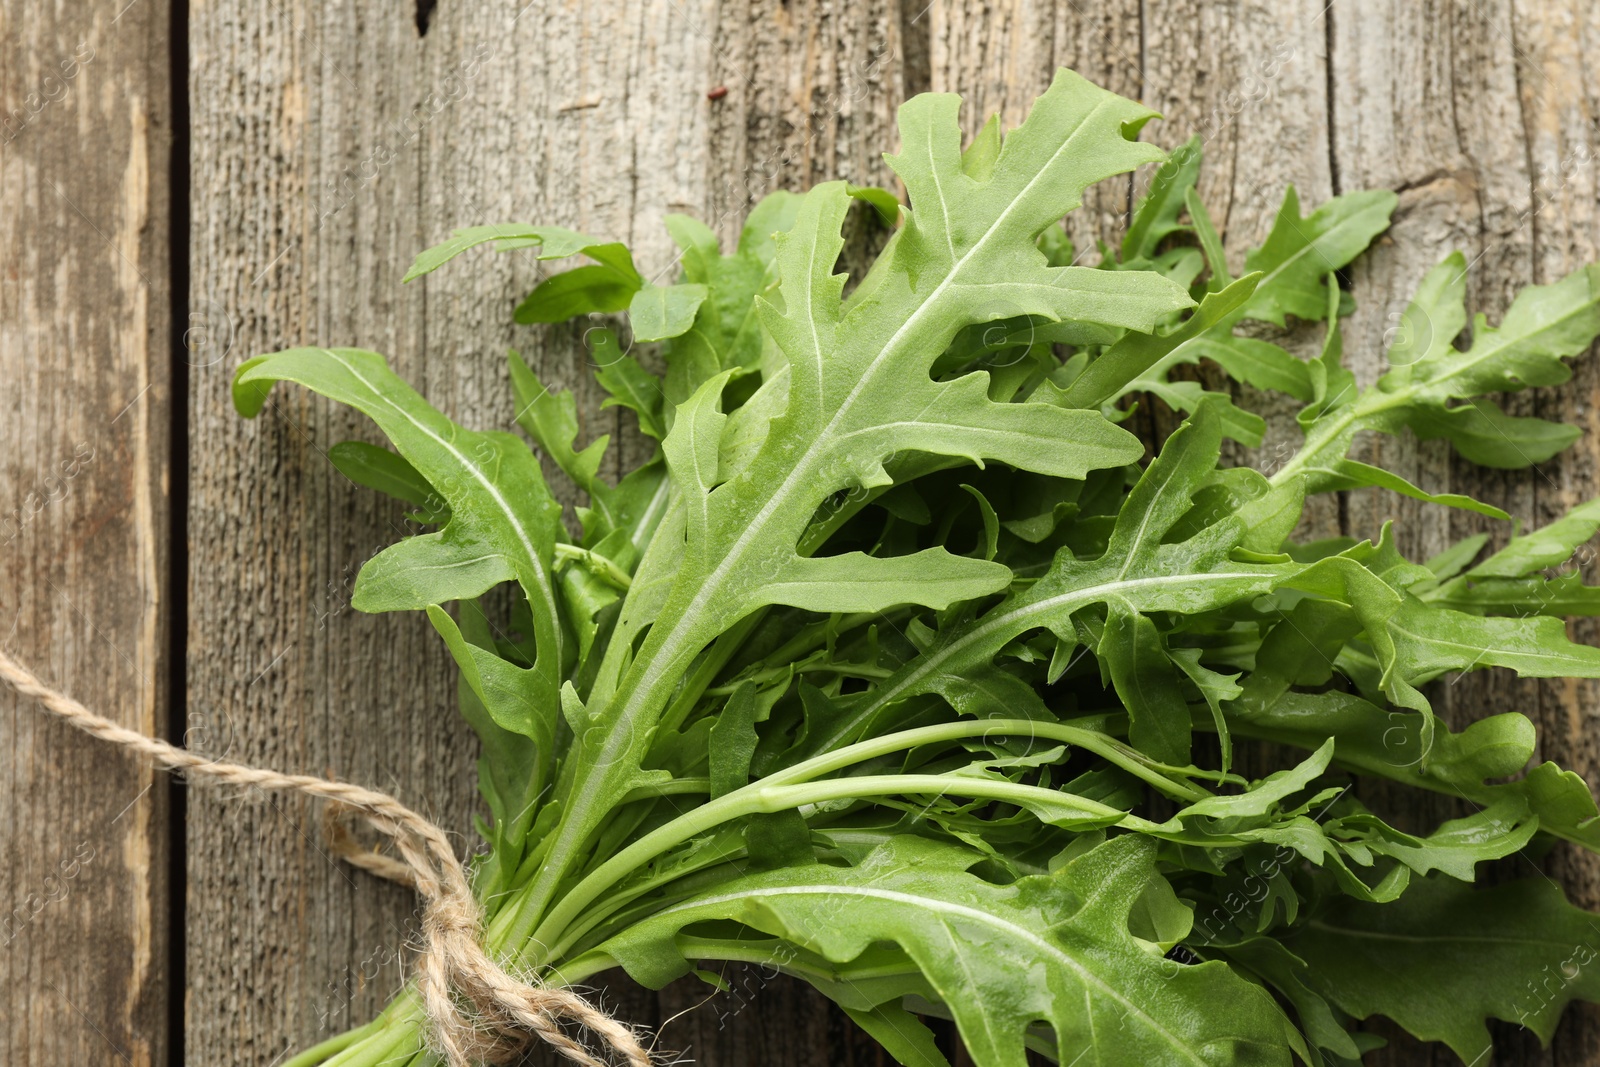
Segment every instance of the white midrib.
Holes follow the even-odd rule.
[[[1061,594],[1019,607],[986,620],[967,635],[934,653],[920,657],[917,667],[896,683],[877,691],[872,702],[853,715],[845,730],[834,735],[825,747],[830,748],[839,742],[847,732],[873,712],[891,703],[930,674],[936,672],[947,660],[997,631],[1009,630],[1017,621],[1070,605],[1083,606],[1113,597],[1119,597],[1130,591],[1147,586],[1169,584],[1174,580],[1171,576],[1133,579],[1122,579]],[[1209,574],[1183,576],[1183,580],[1190,585],[1229,579],[1262,577],[1256,572],[1214,572]]]
[[[1005,225],[1013,211],[1090,124],[1096,114],[1115,98],[1108,98],[1095,105],[987,229],[881,348],[827,425],[818,433],[786,478],[747,525],[695,595],[662,645],[655,649],[636,684],[627,689],[626,704],[611,722],[617,727],[630,720],[642,702],[647,700],[696,636],[696,622],[753,543],[757,542],[774,514],[787,504],[798,486],[808,483],[815,467],[832,443],[833,432],[893,353],[939,303],[964,268]],[[568,816],[583,821],[596,797],[604,790],[608,776],[603,773],[583,778],[578,793],[569,799]],[[614,728],[594,757],[593,764],[606,769],[617,764],[623,748],[632,743],[637,731],[627,728]],[[941,203],[946,218],[950,217],[948,206]]]
[[[1184,1041],[1164,1027],[1137,1004],[1057,946],[1024,927],[978,908],[910,893],[878,888],[829,885],[796,885],[766,888],[703,898],[664,910],[656,918],[722,904],[777,896],[817,896],[832,898],[853,896],[906,905],[937,914],[955,916],[999,930],[1033,948],[1042,955],[1054,959],[1077,976],[1086,987],[1091,985],[1123,1008],[1125,1016],[1135,1016],[1198,1067],[1206,1067],[1205,1061]]]
[[[474,478],[495,502],[516,534],[553,619],[556,609],[553,592],[532,540],[508,502],[495,485],[451,443],[440,436],[392,400],[362,374],[355,366],[331,349],[320,349],[324,354],[342,366],[377,398],[446,451]],[[553,650],[554,661],[559,662],[560,648]]]
[[[1499,329],[1490,334],[1480,353],[1478,343],[1464,353],[1452,347],[1444,354],[1444,358],[1464,358],[1440,377],[1423,381],[1410,381],[1403,387],[1392,392],[1369,391],[1344,409],[1327,425],[1331,429],[1322,431],[1323,422],[1314,423],[1311,432],[1319,436],[1314,446],[1309,433],[1300,452],[1269,480],[1279,486],[1287,477],[1305,470],[1316,453],[1333,441],[1349,426],[1391,409],[1401,407],[1442,387],[1448,389],[1447,383],[1459,378],[1515,345],[1523,344],[1558,327],[1590,308],[1592,304],[1580,305],[1524,334],[1506,338]],[[1363,406],[1370,397],[1371,402]]]
[[[1427,635],[1406,628],[1395,621],[1391,620],[1386,624],[1391,631],[1404,635],[1424,644],[1460,650],[1475,653],[1474,662],[1481,662],[1486,653],[1484,649],[1465,643]],[[1571,654],[1563,653],[1532,651],[1517,651],[1512,654],[1521,659],[1536,660],[1548,660],[1560,663],[1570,663]]]
[[[1577,305],[1559,316],[1539,324],[1534,329],[1522,334],[1505,336],[1502,329],[1495,329],[1486,337],[1489,343],[1484,345],[1481,353],[1477,351],[1479,345],[1475,344],[1465,354],[1453,349],[1444,355],[1464,355],[1472,357],[1439,378],[1418,385],[1436,386],[1462,375],[1514,346],[1526,344],[1533,340],[1558,329],[1569,321],[1592,309],[1594,305],[1592,300]]]
[[[847,415],[892,352],[896,351],[908,334],[912,334],[958,277],[966,264],[983,250],[991,238],[1004,227],[1010,215],[1092,119],[1110,101],[1103,101],[1085,118],[984,233],[956,263],[924,301],[891,336],[840,405],[837,411],[753,520],[746,527],[685,609],[685,620],[698,616],[764,529],[774,513],[787,503],[797,486],[807,481],[812,469],[833,438],[837,426]],[[668,667],[682,650],[675,647],[690,638],[693,626],[679,625],[653,660],[635,691],[649,692],[659,679],[657,672]],[[948,207],[941,202],[946,220],[949,216]]]
[[[671,481],[670,477],[663,476],[646,508],[641,514],[634,532],[633,543],[636,549],[642,549],[643,546],[638,538],[642,531],[651,529],[651,525],[655,520],[657,513],[664,507],[670,492]]]

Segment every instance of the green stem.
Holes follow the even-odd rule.
[[[1058,807],[1098,822],[1101,826],[1120,825],[1142,832],[1158,831],[1159,825],[1116,808],[1069,793],[1002,780],[935,774],[897,774],[850,777],[778,786],[764,782],[726,795],[643,837],[585,878],[556,905],[532,937],[533,944],[554,944],[557,934],[564,931],[596,897],[636,868],[665,851],[717,825],[752,814],[766,814],[834,801],[903,795],[938,796],[949,794],[1014,804],[1019,806]],[[536,957],[524,961],[540,967],[548,963],[548,959]]]
[[[765,617],[769,609],[764,608],[754,612],[742,619],[717,639],[701,658],[684,682],[682,688],[662,716],[657,729],[665,731],[677,730],[717,676],[741,647]]]
[[[1405,405],[1410,400],[1413,391],[1410,387],[1392,392],[1384,392],[1376,388],[1368,389],[1332,420],[1315,422],[1298,452],[1269,479],[1272,485],[1279,486],[1302,471],[1308,464],[1321,458],[1321,453],[1334,443],[1353,425],[1359,430],[1367,420],[1392,408]]]
[[[597,577],[621,591],[626,593],[631,586],[631,577],[609,559],[588,549],[566,543],[556,543],[555,548],[555,556],[557,560],[578,562]]]
[[[1272,485],[1279,486],[1298,474],[1332,442],[1358,418],[1354,407],[1330,422],[1316,424],[1298,452],[1282,467],[1268,479]]]
[[[545,953],[552,962],[568,958],[575,946],[585,941],[599,943],[605,940],[605,935],[597,939],[592,936],[597,928],[615,918],[623,928],[640,918],[640,908],[627,914],[628,907],[667,883],[718,868],[726,868],[727,880],[747,874],[747,867],[740,862],[748,859],[748,852],[742,849],[714,857],[715,861],[651,877],[641,882],[630,883],[626,889],[618,889],[584,912],[563,934],[561,940]],[[647,902],[643,907],[658,909],[664,901],[658,899]]]
[[[1181,342],[1140,374],[1125,385],[1110,402],[1114,403],[1131,394],[1146,391],[1148,382],[1159,382],[1174,368],[1184,362],[1198,362],[1198,359],[1185,359],[1185,350],[1201,338],[1206,337],[1215,332],[1215,328]]]
[[[777,962],[769,945],[680,935],[675,944],[686,958],[769,966],[785,973],[819,983],[838,983],[842,977],[837,970],[808,953],[797,952],[785,953],[783,964]],[[552,971],[561,984],[569,987],[620,965],[614,958],[602,952],[592,952]],[[860,982],[864,979],[920,974],[914,963],[899,960],[871,968],[857,967],[850,969],[850,981]]]
[[[423,1029],[426,1025],[420,1014],[420,1005],[416,1004],[415,995],[409,990],[371,1025],[380,1027],[358,1043],[350,1046],[325,1063],[322,1067],[380,1067],[406,1062],[422,1045]],[[408,1004],[415,1014],[411,1017],[389,1015],[389,1011],[402,1004]],[[397,1057],[403,1050],[404,1058]]]
[[[284,1063],[281,1067],[314,1067],[322,1064],[331,1057],[368,1037],[381,1031],[385,1025],[385,1019],[382,1016],[364,1025],[342,1033],[300,1053]]]
[[[1209,794],[1198,786],[1182,787],[1138,759],[1129,758],[1134,751],[1110,738],[1069,725],[1022,720],[964,720],[885,735],[815,757],[716,799],[648,833],[599,866],[572,888],[526,940],[522,953],[535,946],[551,946],[598,895],[656,856],[718,825],[750,814],[778,811],[827,800],[902,793],[939,794],[947,792],[1013,802],[1065,804],[1087,815],[1151,829],[1156,825],[1114,808],[1058,791],[991,780],[935,775],[890,775],[847,778],[818,783],[812,779],[876,757],[927,744],[987,734],[1030,736],[1076,744],[1100,755],[1170,793],[1177,788],[1184,799],[1198,799]]]

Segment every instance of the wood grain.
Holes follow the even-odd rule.
[[[440,408],[472,428],[512,425],[504,352],[515,345],[551,385],[577,391],[585,436],[614,433],[614,462],[635,466],[641,446],[612,411],[601,413],[578,327],[512,327],[509,312],[539,277],[532,258],[481,253],[408,288],[398,282],[413,253],[461,225],[509,219],[555,223],[627,241],[650,277],[675,266],[661,215],[684,210],[711,219],[731,239],[749,205],[772,188],[803,188],[825,175],[883,182],[893,112],[903,95],[900,10],[891,3],[529,5],[519,10],[442,4],[421,38],[407,8],[367,1],[335,8],[290,0],[261,6],[219,1],[194,10],[192,30],[194,184],[193,301],[231,333],[228,357],[193,371],[190,658],[194,706],[229,709],[225,735],[235,758],[386,786],[466,837],[474,805],[473,738],[454,713],[454,667],[420,616],[367,617],[349,610],[350,585],[361,562],[400,535],[400,511],[340,477],[321,454],[341,438],[374,436],[358,419],[297,390],[283,389],[257,422],[239,421],[227,403],[228,374],[241,357],[300,343],[349,343],[380,350]],[[323,857],[309,811],[284,801],[248,805],[199,793],[191,803],[188,1056],[197,1062],[256,1065],[371,1016],[400,985],[413,905],[407,894],[342,870]],[[832,1021],[812,991],[783,980],[744,997],[758,1012],[710,1002],[679,1017],[664,1040],[706,1063],[840,1063],[860,1041]],[[698,983],[645,994],[622,982],[609,1000],[624,1016],[650,1023],[706,1001]]]
[[[192,12],[192,304],[228,343],[191,372],[190,707],[220,719],[211,743],[219,755],[292,772],[325,773],[392,791],[454,832],[468,832],[473,794],[472,739],[453,711],[453,681],[426,623],[414,617],[365,616],[349,609],[351,587],[361,562],[400,536],[398,510],[339,476],[324,457],[331,443],[372,433],[358,417],[289,388],[277,393],[260,419],[246,423],[230,407],[227,388],[234,366],[248,355],[303,343],[351,343],[391,353],[402,374],[422,380],[424,292],[399,288],[399,275],[422,239],[416,130],[435,120],[436,90],[410,10],[397,6],[205,4]],[[194,1063],[263,1064],[366,1020],[401,986],[414,906],[412,894],[336,864],[324,852],[313,806],[287,798],[242,798],[196,789],[190,802],[187,1055]]]
[[[122,723],[153,734],[167,732],[167,502],[170,329],[167,256],[171,119],[165,44],[168,5],[152,0],[119,14],[120,2],[55,7],[5,0],[0,12],[0,196],[0,487],[0,642],[45,677]],[[168,793],[149,770],[41,716],[6,690],[0,701],[0,900],[0,1060],[14,1064],[165,1063],[168,1049]]]
[[[1402,194],[1393,229],[1350,273],[1359,311],[1347,324],[1346,358],[1364,384],[1380,374],[1386,334],[1425,271],[1456,248],[1470,259],[1469,301],[1495,321],[1521,285],[1550,282],[1595,257],[1600,239],[1597,74],[1583,60],[1585,44],[1600,40],[1600,12],[1585,4],[1308,2],[1094,6],[991,2],[958,0],[935,7],[932,84],[969,96],[969,123],[996,109],[1013,123],[1056,66],[1066,65],[1147,102],[1166,117],[1145,135],[1170,146],[1199,133],[1206,157],[1199,188],[1235,261],[1266,234],[1285,184],[1295,183],[1307,208],[1334,194],[1365,188],[1394,188]],[[1510,400],[1508,411],[1564,419],[1587,431],[1579,446],[1532,471],[1496,473],[1454,459],[1443,443],[1391,437],[1362,442],[1365,458],[1439,491],[1465,492],[1499,505],[1526,524],[1541,525],[1597,493],[1596,366],[1580,362],[1574,383]],[[1593,778],[1600,755],[1589,723],[1597,692],[1593,684],[1519,682],[1496,671],[1433,686],[1436,705],[1457,728],[1493,712],[1515,709],[1534,715],[1544,740],[1542,753]],[[1385,520],[1398,520],[1403,551],[1421,559],[1492,523],[1368,490],[1322,501],[1310,514],[1305,533],[1374,538]],[[1600,1011],[1584,1005],[1569,1010],[1551,1050],[1543,1051],[1525,1030],[1498,1026],[1496,1064],[1591,1064],[1600,1056]],[[1519,857],[1504,872],[1524,876],[1543,869],[1588,908],[1600,901],[1600,863],[1564,846],[1541,864]],[[1419,822],[1463,814],[1460,805],[1407,790],[1367,789],[1368,800]],[[1394,1067],[1453,1062],[1453,1057],[1384,1028],[1394,1045],[1370,1059]],[[1124,222],[1115,199],[1078,223],[1092,236],[1115,241]],[[1279,409],[1261,453],[1241,457],[1261,465],[1297,433],[1285,407]],[[1273,338],[1303,353],[1317,331],[1291,331]],[[1132,85],[1106,59],[1138,61]],[[1594,642],[1600,630],[1588,623],[1574,626],[1579,638]],[[1170,425],[1157,418],[1145,424],[1157,436]]]
[[[1201,190],[1235,259],[1264,235],[1288,181],[1309,206],[1339,192],[1387,186],[1402,195],[1393,231],[1350,272],[1360,311],[1347,325],[1347,357],[1364,382],[1381,372],[1385,332],[1425,270],[1456,247],[1471,259],[1468,299],[1494,321],[1521,284],[1552,281],[1600,252],[1600,10],[1579,0],[1319,0],[1084,4],[1066,0],[642,0],[626,3],[438,4],[423,36],[410,3],[210,0],[190,6],[191,189],[188,442],[170,441],[169,6],[162,0],[51,9],[30,0],[0,0],[0,185],[10,209],[0,215],[0,619],[5,645],[87,701],[148,732],[168,731],[168,473],[188,468],[187,716],[176,724],[204,752],[388,787],[472,843],[475,742],[454,711],[454,668],[420,616],[361,616],[348,605],[356,569],[404,530],[401,511],[339,477],[323,453],[343,438],[377,439],[359,418],[293,389],[281,390],[258,421],[237,419],[226,397],[231,370],[245,356],[305,342],[381,349],[438,406],[472,428],[511,424],[504,350],[516,346],[552,385],[577,391],[584,438],[611,432],[614,471],[637,464],[643,444],[616,411],[601,412],[578,327],[513,327],[509,309],[541,276],[531,259],[481,253],[408,288],[398,282],[413,253],[460,225],[501,219],[558,223],[630,242],[648,275],[671,275],[675,253],[659,221],[669,211],[697,213],[729,240],[761,194],[834,177],[893,184],[879,153],[894,146],[894,107],[925,87],[963,93],[969,133],[994,111],[1010,126],[1064,64],[1165,114],[1144,136],[1171,146],[1199,133],[1206,148]],[[0,894],[13,916],[0,932],[0,1051],[13,1063],[169,1062],[166,791],[145,771],[37,719],[2,697],[10,758],[0,762]],[[416,905],[406,892],[341,868],[325,856],[312,809],[200,789],[189,797],[185,1059],[219,1065],[262,1064],[371,1016],[403,982]],[[717,996],[692,980],[649,994],[618,981],[606,997],[626,1018],[667,1023],[662,1042],[709,1067],[887,1063],[838,1013],[800,984],[739,971]],[[1577,422],[1586,439],[1533,472],[1486,473],[1409,438],[1363,442],[1364,456],[1433,489],[1472,493],[1535,525],[1598,493],[1600,365],[1580,364],[1575,383],[1513,399],[1508,409]],[[1513,706],[1539,719],[1545,755],[1596,777],[1595,686],[1476,675],[1435,685],[1435,702],[1456,726]],[[1367,537],[1395,517],[1406,552],[1422,557],[1489,523],[1385,495],[1358,492],[1317,502],[1306,532]],[[1600,1061],[1600,1009],[1571,1010],[1549,1052],[1510,1026],[1498,1030],[1499,1064],[1576,1066]],[[1068,225],[1085,256],[1118,237],[1146,175],[1096,188]],[[1561,847],[1537,864],[1587,907],[1600,907],[1600,862]],[[1296,435],[1287,406],[1252,395],[1274,413],[1259,464]],[[1446,1060],[1386,1030],[1397,1042],[1372,1062],[1405,1067]],[[1405,816],[1437,820],[1458,807],[1404,794]],[[1159,408],[1140,417],[1152,439],[1173,425]],[[848,261],[860,261],[880,236],[863,225]],[[1274,335],[1305,352],[1317,330]],[[1402,804],[1400,792],[1368,789],[1370,804]]]

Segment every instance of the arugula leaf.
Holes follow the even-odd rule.
[[[246,361],[236,373],[235,406],[248,417],[260,412],[272,383],[289,379],[366,413],[392,441],[401,454],[450,506],[450,518],[441,530],[403,540],[367,562],[358,575],[352,603],[363,611],[413,610],[479,595],[498,583],[514,579],[534,608],[535,639],[538,651],[536,674],[542,699],[554,699],[564,656],[552,575],[554,547],[559,531],[559,510],[527,448],[509,434],[470,432],[452,423],[394,375],[381,355],[357,349],[296,348]]]
[[[1600,267],[1519,293],[1497,327],[1466,317],[1462,256],[1429,273],[1401,320],[1379,382],[1363,390],[1345,363],[1342,317],[1356,312],[1337,276],[1389,222],[1394,195],[1357,191],[1303,212],[1294,190],[1236,280],[1198,191],[1199,141],[1167,158],[1137,137],[1152,113],[1063,71],[1015,130],[992,118],[963,150],[955,96],[926,94],[903,105],[893,166],[909,198],[837,181],[757,203],[732,250],[686,215],[664,220],[681,253],[678,277],[645,283],[624,247],[554,227],[476,226],[418,257],[409,280],[481,244],[591,261],[543,280],[518,311],[521,322],[627,312],[628,351],[612,325],[584,331],[595,379],[658,445],[618,478],[600,474],[608,439],[584,440],[573,394],[550,391],[514,352],[509,367],[520,429],[586,499],[570,535],[531,448],[510,433],[468,431],[432,408],[371,351],[299,348],[245,362],[234,384],[238,410],[255,415],[276,381],[293,381],[370,415],[395,449],[347,441],[329,455],[352,482],[396,496],[432,531],[403,539],[364,566],[353,599],[361,610],[424,609],[458,665],[460,708],[482,740],[483,852],[472,865],[492,953],[548,982],[573,985],[616,965],[651,985],[722,962],[797,974],[833,999],[903,1065],[949,1067],[921,1016],[953,1019],[973,1063],[1020,1067],[1029,1055],[1111,1064],[1355,1064],[1378,1040],[1355,1027],[1376,1013],[1473,1057],[1487,1049],[1486,1017],[1519,1020],[1547,1039],[1568,999],[1600,1000],[1583,953],[1593,919],[1538,880],[1472,889],[1481,865],[1559,841],[1600,852],[1600,808],[1581,777],[1543,761],[1531,721],[1507,711],[1452,731],[1432,714],[1429,685],[1454,672],[1504,666],[1526,677],[1600,678],[1600,650],[1569,638],[1562,617],[1600,612],[1575,563],[1600,526],[1597,502],[1485,553],[1491,533],[1469,535],[1422,564],[1406,559],[1389,524],[1368,539],[1297,540],[1308,494],[1372,487],[1506,521],[1506,512],[1351,458],[1362,432],[1447,436],[1465,459],[1506,467],[1538,462],[1576,439],[1576,428],[1503,414],[1490,394],[1559,382],[1600,331]],[[1119,245],[1081,267],[1060,222],[1095,181],[1161,162]],[[1270,474],[1233,464],[1223,439],[1259,445],[1266,423],[1243,397],[1175,375],[1205,360],[1236,380],[1295,398],[1304,439]],[[338,1063],[431,1062],[420,1005],[409,992],[339,1052]],[[1390,819],[1361,800],[1368,778],[1440,793],[1465,805],[1445,822]],[[838,272],[849,211],[870,208],[892,233],[854,289]],[[1142,394],[1187,416],[1153,454],[1122,427]],[[1321,352],[1302,362],[1245,322],[1321,328]],[[1527,998],[1554,966],[1561,988]],[[1275,743],[1239,759],[1240,740]]]
[[[575,399],[570,392],[552,393],[547,389],[517,353],[509,353],[510,378],[517,407],[515,419],[568,477],[580,488],[593,493],[596,475],[609,438],[604,435],[578,453],[573,447],[578,431],[578,423]]]
[[[1421,1039],[1443,1041],[1466,1063],[1481,1061],[1492,1048],[1484,1020],[1494,1017],[1527,1027],[1548,1045],[1561,1011],[1572,998],[1600,998],[1600,970],[1593,967],[1600,935],[1593,916],[1568,904],[1557,886],[1543,878],[1529,878],[1478,891],[1447,879],[1422,879],[1401,901],[1380,905],[1339,901],[1286,941],[1287,947],[1308,964],[1306,983],[1357,1019],[1383,1013]]]
[[[731,919],[837,962],[853,961],[878,941],[892,940],[906,952],[952,1011],[968,1049],[979,1062],[1016,1067],[1026,1064],[1024,1035],[1031,1023],[1044,1022],[1053,1031],[1055,1057],[1067,1063],[1078,1057],[1159,1064],[1291,1063],[1285,1042],[1286,1020],[1267,994],[1215,963],[1183,968],[1144,951],[1129,930],[1130,909],[1156,874],[1152,847],[1134,838],[1119,838],[1079,857],[1050,876],[1034,876],[1000,888],[966,872],[981,855],[914,837],[893,837],[854,867],[812,866],[739,880],[669,908],[600,949],[650,985],[690,970],[687,959],[673,966],[675,933],[696,922]]]
[[[1474,343],[1463,352],[1452,343],[1466,317],[1462,306],[1466,261],[1457,252],[1432,271],[1406,314],[1414,324],[1401,332],[1390,352],[1391,369],[1371,388],[1358,393],[1348,388],[1330,396],[1301,417],[1308,437],[1302,450],[1272,477],[1276,484],[1293,477],[1306,477],[1311,492],[1338,486],[1319,471],[1342,463],[1356,434],[1364,429],[1392,433],[1408,427],[1421,438],[1448,437],[1465,458],[1490,466],[1516,469],[1541,462],[1569,445],[1578,431],[1542,420],[1507,416],[1482,394],[1564,381],[1571,373],[1562,359],[1582,354],[1600,332],[1600,266],[1584,267],[1552,286],[1529,286],[1517,296],[1498,329],[1491,329],[1481,314],[1474,324]],[[1461,398],[1472,402],[1453,406]]]
[[[1302,218],[1297,192],[1292,185],[1287,189],[1280,211],[1264,244],[1246,256],[1246,269],[1264,274],[1258,293],[1245,310],[1245,316],[1283,326],[1287,314],[1308,322],[1326,318],[1330,292],[1337,294],[1337,288],[1326,283],[1330,273],[1350,263],[1387,225],[1399,198],[1389,191],[1356,192],[1336,197]]]
[[[584,314],[626,310],[644,284],[625,245],[615,242],[604,242],[561,227],[542,227],[509,223],[456,230],[451,240],[420,253],[402,280],[406,283],[433,271],[465,251],[489,243],[501,252],[536,246],[539,260],[554,260],[582,254],[595,261],[592,265],[576,267],[544,279],[517,308],[513,316],[518,323],[551,323]]]
[[[1144,618],[1145,644],[1151,642],[1150,614],[1162,612],[1192,613],[1213,610],[1267,593],[1296,569],[1292,566],[1235,563],[1228,557],[1242,531],[1232,515],[1179,543],[1164,543],[1169,532],[1188,511],[1202,474],[1216,461],[1221,443],[1215,405],[1207,405],[1171,438],[1128,496],[1102,554],[1095,561],[1083,561],[1063,548],[1043,576],[982,616],[941,632],[933,645],[850,706],[847,717],[805,751],[849,741],[893,704],[930,691],[953,699],[954,690],[1020,634],[1044,626],[1060,637],[1073,633],[1074,615],[1099,605],[1112,606],[1130,630]],[[1142,681],[1133,663],[1112,671],[1118,693],[1133,705],[1134,722],[1148,722],[1148,739],[1160,745],[1154,756],[1163,763],[1187,760],[1189,724],[1174,722],[1169,689],[1175,668],[1168,664],[1148,690],[1149,703],[1136,690]],[[1101,654],[1132,655],[1134,650],[1114,637],[1101,637]],[[1161,656],[1160,650],[1149,648],[1145,655]]]
[[[451,240],[420,253],[401,281],[408,282],[433,271],[464,252],[484,244],[493,244],[498,251],[509,251],[531,247],[539,248],[538,259],[545,260],[564,258],[578,254],[586,255],[624,279],[639,280],[627,248],[619,243],[601,241],[561,227],[542,227],[508,223],[456,229]]]
[[[661,341],[682,335],[692,327],[700,306],[707,297],[707,286],[695,284],[664,286],[646,285],[633,295],[627,310],[636,341]]]
[[[1202,153],[1202,139],[1197,135],[1174,151],[1152,177],[1148,193],[1136,207],[1121,246],[1122,265],[1153,262],[1163,241],[1186,228],[1178,221],[1186,206],[1186,196],[1194,187],[1199,171]]]
[[[357,484],[383,492],[392,497],[413,505],[419,509],[414,515],[417,521],[429,523],[444,522],[448,517],[448,507],[431,486],[404,458],[384,448],[357,441],[345,441],[332,446],[327,453],[330,462],[346,477]]]

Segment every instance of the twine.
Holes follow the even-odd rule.
[[[162,768],[231,784],[321,798],[358,815],[393,842],[403,861],[356,847],[347,837],[335,844],[348,860],[377,874],[412,885],[424,901],[422,924],[425,945],[418,961],[417,987],[438,1042],[453,1067],[466,1067],[521,1051],[531,1033],[582,1067],[609,1067],[612,1054],[630,1067],[652,1067],[652,1058],[633,1031],[571,990],[532,983],[509,974],[482,947],[482,917],[463,868],[442,829],[389,795],[356,785],[210,759],[111,722],[44,683],[14,659],[0,651],[0,679],[76,729],[140,755]],[[606,1052],[603,1059],[562,1029],[563,1021],[596,1036]]]

